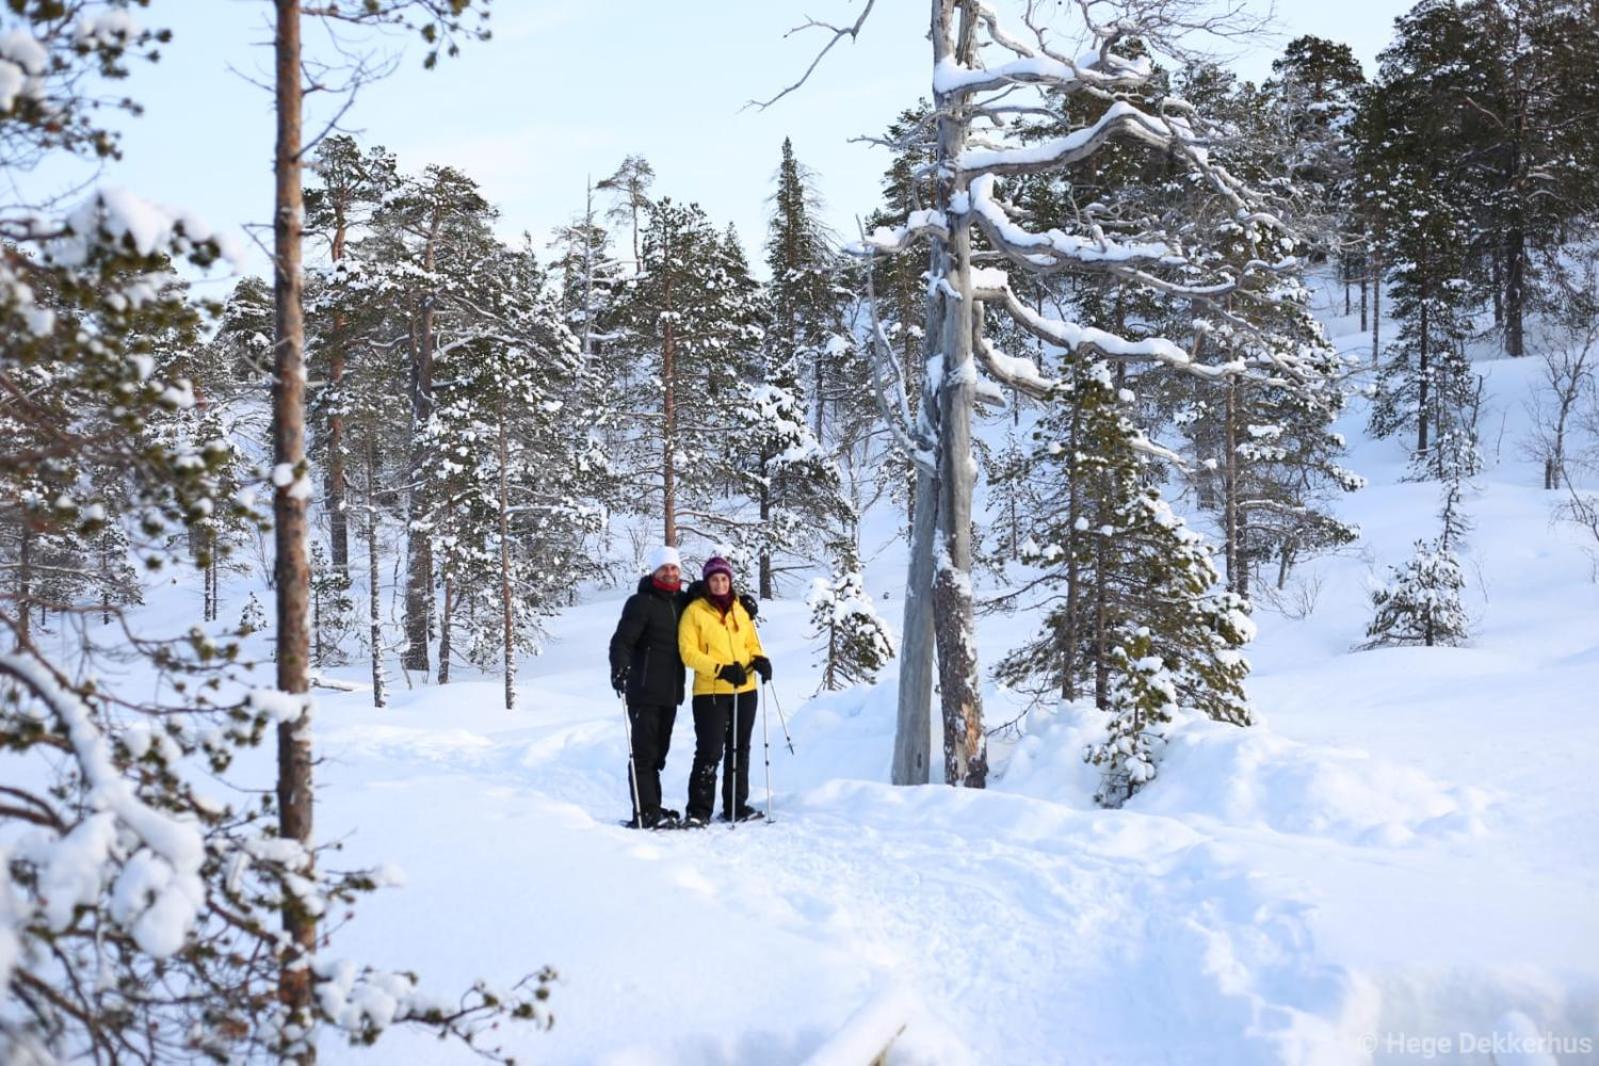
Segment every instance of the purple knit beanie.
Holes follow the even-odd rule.
[[[733,576],[733,570],[727,560],[719,556],[713,556],[703,565],[702,578],[708,581],[709,577],[715,573],[725,573],[731,582]]]

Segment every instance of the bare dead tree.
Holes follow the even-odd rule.
[[[971,453],[971,415],[981,379],[1046,400],[1054,388],[1033,363],[998,352],[982,327],[986,313],[1003,313],[1022,331],[1074,358],[1153,362],[1218,383],[1246,372],[1291,381],[1298,373],[1289,356],[1273,356],[1270,366],[1203,362],[1182,345],[1158,336],[1137,340],[1047,316],[1016,295],[1004,270],[976,265],[972,249],[975,232],[1007,267],[1035,274],[1086,273],[1205,306],[1212,319],[1252,332],[1248,316],[1235,309],[1255,297],[1270,274],[1297,266],[1293,260],[1255,258],[1233,266],[1203,266],[1183,241],[1151,219],[1139,227],[1099,217],[1093,204],[1080,207],[1070,225],[1035,233],[1018,223],[997,190],[1006,177],[1069,170],[1115,143],[1142,145],[1182,165],[1252,237],[1283,234],[1283,225],[1243,183],[1208,157],[1205,120],[1179,98],[1163,98],[1147,110],[1127,97],[1152,85],[1153,64],[1126,47],[1132,41],[1167,55],[1188,56],[1195,35],[1228,36],[1255,32],[1262,24],[1235,5],[1221,10],[1189,0],[1075,0],[1081,44],[1069,50],[1056,47],[1043,4],[1028,3],[1020,32],[1007,28],[993,8],[976,0],[931,0],[930,21],[937,153],[930,169],[935,191],[933,206],[866,237],[854,250],[866,256],[929,250],[927,373],[920,416],[914,425],[882,331],[876,329],[875,382],[894,393],[881,403],[898,439],[917,460],[919,473],[904,627],[895,782],[924,781],[931,665],[936,645],[943,715],[946,782],[980,788],[986,781],[986,752],[975,650],[970,525],[976,464]],[[1099,117],[1062,136],[1030,145],[1007,139],[1017,118],[1062,98],[1081,101]],[[832,28],[828,48],[860,28]],[[1173,461],[1172,453],[1142,440],[1138,446]],[[803,78],[766,103],[774,102],[805,83]]]

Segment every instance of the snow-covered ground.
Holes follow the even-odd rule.
[[[1291,583],[1315,609],[1300,619],[1262,607],[1250,689],[1263,722],[1248,731],[1196,722],[1176,731],[1158,782],[1120,811],[1096,810],[1081,749],[1098,725],[1084,716],[1034,713],[1022,740],[996,740],[994,784],[985,792],[887,786],[896,680],[818,699],[803,606],[793,599],[764,604],[761,623],[796,754],[782,745],[775,704],[768,702],[774,822],[669,835],[628,831],[622,712],[606,681],[605,649],[623,594],[601,592],[558,618],[546,654],[524,663],[518,707],[503,711],[495,678],[401,692],[380,712],[363,692],[319,696],[319,838],[344,840],[347,861],[398,863],[408,883],[370,898],[336,940],[339,954],[419,971],[441,990],[481,976],[507,983],[548,963],[560,970],[551,1032],[508,1032],[507,1047],[529,1062],[631,1064],[801,1062],[866,1003],[912,1004],[891,1063],[1133,1063],[1599,1062],[1599,706],[1599,588],[1576,533],[1551,523],[1552,498],[1520,451],[1535,360],[1481,363],[1490,380],[1483,428],[1491,465],[1466,498],[1475,526],[1465,553],[1475,637],[1467,648],[1360,651],[1372,583],[1434,529],[1437,485],[1404,483],[1401,446],[1363,439],[1364,406],[1349,412],[1350,464],[1373,482],[1341,508],[1365,531],[1356,549],[1306,565]],[[869,527],[869,590],[897,622],[904,555],[887,512]],[[396,1032],[375,1053],[383,1062],[470,1062],[462,1048]],[[668,805],[681,807],[693,739],[688,709],[680,713],[665,781]],[[984,618],[981,654],[990,663],[1029,632],[1031,618]],[[1012,718],[1021,705],[989,688],[990,721]],[[327,1047],[331,1062],[367,1054]]]

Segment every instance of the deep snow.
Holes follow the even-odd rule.
[[[818,698],[801,584],[762,610],[761,626],[798,754],[784,750],[774,704],[767,702],[775,806],[773,824],[660,835],[629,831],[621,708],[607,685],[604,650],[624,594],[599,590],[556,620],[544,655],[523,662],[518,708],[504,711],[497,678],[397,691],[381,712],[364,692],[318,694],[318,837],[345,841],[344,863],[397,863],[407,884],[372,896],[336,938],[334,954],[420,971],[431,988],[463,987],[478,975],[507,984],[547,963],[558,968],[552,1032],[510,1031],[506,1046],[528,1061],[619,1064],[800,1063],[861,1009],[906,1015],[891,1063],[1134,1063],[1599,1062],[1599,801],[1588,770],[1599,761],[1599,587],[1576,532],[1551,522],[1553,499],[1520,451],[1535,360],[1482,362],[1490,383],[1483,421],[1490,467],[1466,496],[1475,527],[1464,553],[1475,636],[1467,648],[1359,651],[1374,581],[1434,528],[1438,486],[1404,482],[1401,446],[1364,440],[1362,403],[1345,418],[1351,466],[1372,480],[1340,508],[1364,530],[1357,548],[1303,566],[1288,590],[1315,608],[1303,619],[1260,605],[1250,690],[1262,722],[1251,730],[1188,722],[1175,731],[1158,781],[1119,812],[1093,807],[1094,772],[1079,754],[1101,727],[1091,713],[1034,711],[1021,738],[994,738],[994,786],[984,793],[887,786],[896,680]],[[897,628],[905,555],[891,510],[867,521],[868,589]],[[373,1053],[325,1046],[329,1061],[468,1062],[462,1047],[395,1032]],[[990,664],[1030,631],[1030,616],[982,618],[979,653]],[[686,707],[678,718],[664,788],[680,808],[694,739]],[[1018,697],[987,686],[990,723],[1020,714]],[[1349,319],[1330,319],[1342,345],[1364,349]],[[1543,1036],[1574,1052],[1549,1056]],[[335,672],[361,683],[366,667]],[[765,800],[761,764],[751,791]]]

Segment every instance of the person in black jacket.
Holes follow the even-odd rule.
[[[684,697],[685,670],[678,650],[678,619],[687,596],[681,589],[679,552],[671,546],[654,548],[647,561],[651,572],[639,580],[637,591],[627,599],[609,648],[612,688],[626,700],[632,747],[629,771],[634,811],[632,826],[648,828],[677,821],[679,813],[661,808],[660,774],[664,770],[677,710]]]
[[[664,545],[653,550],[646,560],[651,572],[640,579],[635,593],[628,598],[608,650],[612,687],[625,700],[632,748],[628,771],[630,796],[634,806],[632,826],[650,828],[674,824],[681,818],[675,810],[661,808],[660,774],[664,771],[677,711],[685,696],[685,669],[680,656],[678,634],[680,614],[690,601],[705,594],[704,583],[696,580],[686,591],[681,588],[681,558],[676,548]],[[743,592],[738,598],[752,619],[758,616],[758,601]]]

